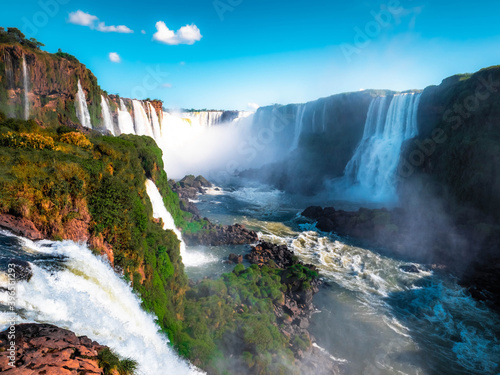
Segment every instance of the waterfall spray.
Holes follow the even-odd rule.
[[[120,133],[121,134],[135,134],[134,126],[132,118],[122,99],[120,99],[120,109],[118,109],[118,122]]]

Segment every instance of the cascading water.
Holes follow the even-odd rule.
[[[216,125],[221,123],[221,119],[224,111],[201,111],[199,112],[185,112],[181,114],[182,117],[190,119],[192,123],[196,123],[202,126],[211,126]]]
[[[145,135],[153,137],[153,133],[151,123],[142,103],[136,100],[132,100],[134,112],[135,132],[136,135]]]
[[[90,115],[87,104],[85,94],[82,88],[80,80],[78,80],[78,90],[76,100],[76,113],[77,117],[80,121],[81,125],[88,128],[92,128],[91,120]]]
[[[10,54],[4,51],[5,55],[5,73],[7,80],[7,89],[14,89],[15,87],[14,73],[13,68],[12,59]]]
[[[24,99],[24,119],[27,120],[29,119],[29,95],[28,97],[29,91],[29,78],[27,65],[25,56],[23,55],[22,61],[23,67],[23,77]]]
[[[154,317],[141,309],[141,302],[128,285],[119,277],[105,260],[97,257],[84,245],[68,241],[59,242],[43,241],[35,243],[25,239],[15,237],[2,232],[0,235],[1,261],[5,255],[32,262],[33,275],[30,281],[18,282],[16,289],[17,323],[31,322],[52,324],[72,331],[79,335],[85,335],[103,345],[107,345],[122,356],[135,359],[139,364],[137,375],[190,374],[201,373],[178,357],[171,348],[166,337],[159,333],[159,327],[155,324]],[[5,329],[8,325],[8,314],[0,314],[0,329]],[[0,291],[0,305],[6,305],[8,298],[6,291]],[[10,243],[7,249],[5,243],[7,239]]]
[[[151,115],[151,125],[152,129],[153,137],[157,142],[160,140],[161,136],[161,129],[159,119],[155,109],[152,105],[152,104],[148,102],[147,104],[149,108],[149,112]]]
[[[120,109],[118,109],[118,122],[120,133],[121,134],[135,134],[134,125],[132,118],[125,105],[124,101],[120,98]]]
[[[290,152],[296,149],[297,149],[302,131],[304,118],[304,114],[306,109],[307,104],[301,104],[303,105],[298,105],[297,108],[295,116],[295,125],[294,136],[293,141],[290,148]]]
[[[421,93],[416,93],[394,95],[393,97],[378,97],[373,99],[369,109],[362,139],[345,169],[345,175],[341,182],[342,188],[346,190],[346,196],[351,199],[375,201],[389,201],[395,199],[396,195],[394,179],[403,142],[417,135],[418,131],[417,124],[417,114]]]
[[[159,219],[161,218],[163,222],[163,229],[168,230],[172,230],[176,235],[180,242],[180,251],[183,262],[186,267],[195,267],[212,261],[214,259],[201,253],[186,250],[186,246],[182,238],[182,234],[176,226],[172,216],[165,206],[162,197],[153,181],[148,179],[146,182],[146,190],[153,208],[153,217]]]
[[[115,135],[112,116],[109,107],[107,99],[102,95],[101,96],[101,100],[102,114],[104,126],[106,130],[110,131],[111,135]]]

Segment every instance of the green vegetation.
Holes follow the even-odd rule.
[[[281,281],[281,274],[285,271],[265,266],[261,268],[255,265],[246,269],[242,264],[236,266],[233,272],[223,275],[219,280],[204,280],[188,291],[185,309],[185,332],[182,346],[179,348],[181,353],[189,358],[196,358],[196,364],[214,374],[231,373],[236,368],[240,368],[242,373],[263,374],[283,374],[294,373],[290,370],[294,362],[294,356],[289,347],[291,343],[288,337],[281,333],[273,309],[273,303],[283,304],[283,292],[287,289]]]
[[[4,27],[0,27],[0,44],[19,44],[23,46],[33,49],[38,50],[45,45],[41,43],[34,38],[26,39],[25,35],[17,28],[7,28],[7,32]]]
[[[116,354],[108,348],[105,348],[98,353],[98,362],[99,366],[103,369],[104,375],[110,375],[114,373],[115,370],[120,375],[134,375],[137,368],[137,362],[130,358],[122,359]]]

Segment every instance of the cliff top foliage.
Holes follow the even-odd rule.
[[[37,50],[38,50],[45,45],[38,41],[34,38],[27,39],[25,35],[17,28],[7,28],[7,30],[0,26],[0,44],[19,44],[26,47]]]

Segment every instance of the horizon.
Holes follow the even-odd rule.
[[[45,44],[44,51],[55,53],[59,49],[75,56],[95,74],[101,87],[109,93],[137,99],[155,98],[163,101],[165,108],[178,109],[201,108],[235,110],[254,110],[260,106],[277,104],[302,103],[337,94],[360,91],[365,89],[398,91],[421,90],[455,74],[473,73],[481,69],[498,64],[500,60],[500,38],[492,29],[500,4],[488,0],[478,9],[446,1],[436,4],[429,1],[392,0],[375,3],[335,4],[321,0],[305,6],[297,1],[270,3],[259,0],[253,2],[217,0],[213,2],[194,1],[188,4],[181,2],[164,3],[153,1],[141,7],[127,0],[118,7],[108,1],[30,0],[21,8],[5,3],[0,22],[7,27],[18,27],[28,38],[33,37]]]

